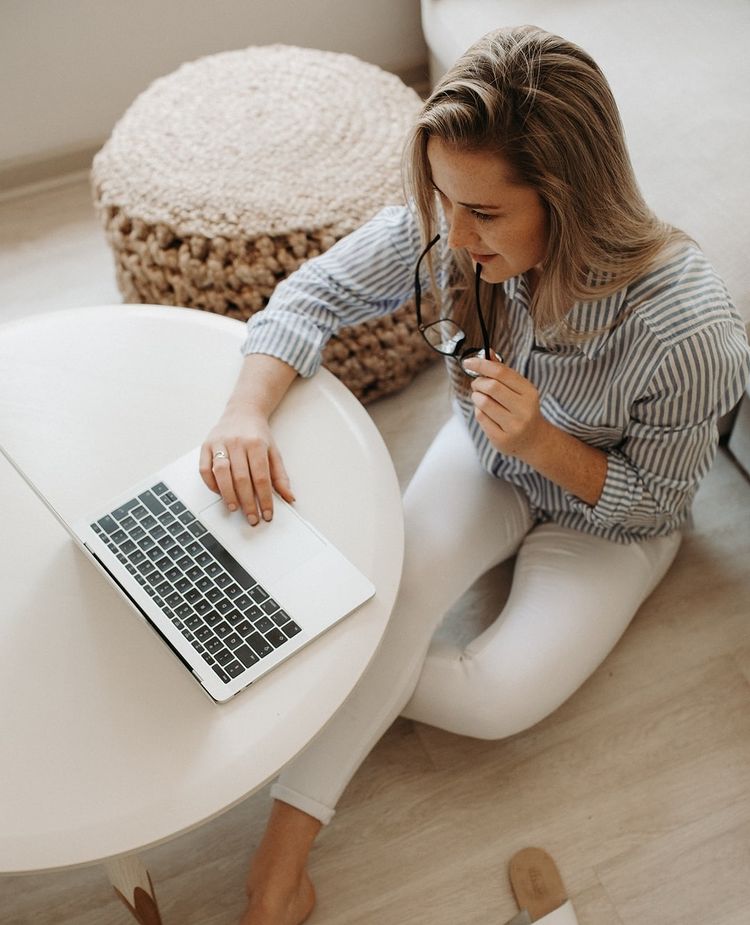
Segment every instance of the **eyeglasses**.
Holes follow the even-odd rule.
[[[430,347],[442,355],[458,360],[464,373],[471,378],[476,378],[480,375],[464,366],[466,360],[481,356],[483,351],[485,359],[492,359],[488,333],[480,303],[480,288],[481,264],[477,263],[475,279],[475,295],[477,314],[479,319],[483,343],[482,347],[464,347],[466,336],[463,330],[452,319],[444,318],[428,324],[424,324],[421,313],[421,286],[419,276],[420,266],[424,257],[440,238],[437,234],[421,253],[415,268],[415,304],[418,329]]]

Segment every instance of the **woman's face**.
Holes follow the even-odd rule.
[[[435,138],[429,138],[427,148],[433,183],[438,192],[449,227],[448,246],[454,249],[465,248],[474,263],[482,263],[482,279],[491,283],[498,283],[529,270],[533,284],[537,282],[540,265],[546,256],[548,241],[548,224],[547,211],[538,193],[532,187],[514,184],[510,167],[504,159],[492,154],[458,150]]]

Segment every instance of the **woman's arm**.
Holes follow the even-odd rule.
[[[222,415],[201,446],[199,471],[206,485],[220,495],[230,510],[241,508],[251,524],[256,525],[262,516],[264,520],[271,520],[273,512],[273,488],[290,504],[295,499],[282,459],[271,434],[269,418],[278,406],[297,375],[296,370],[278,358],[253,353],[245,358],[236,383]],[[214,459],[214,454],[222,449],[228,457]]]
[[[599,501],[607,476],[608,454],[559,429],[541,415],[538,392],[533,384],[511,368],[498,361],[476,359],[466,362],[470,368],[480,373],[480,378],[472,380],[472,396],[476,418],[493,446],[503,454],[519,458],[540,473],[589,505],[594,506]]]
[[[471,361],[482,377],[473,381],[472,393],[477,419],[494,447],[505,454],[518,457],[569,492],[572,506],[590,522],[603,526],[622,525],[631,529],[671,525],[691,501],[699,483],[711,465],[718,443],[717,420],[739,401],[750,371],[750,354],[744,332],[731,320],[710,326],[674,345],[666,354],[653,377],[650,388],[631,408],[631,419],[620,445],[605,452],[590,446],[547,421],[541,414],[538,393],[533,384],[511,368],[485,360]]]

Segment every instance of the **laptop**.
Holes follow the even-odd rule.
[[[198,472],[200,447],[196,448],[122,492],[77,521],[67,522],[6,452],[7,458],[73,537],[80,549],[90,558],[191,673],[214,702],[224,703],[325,632],[374,595],[375,587],[346,557],[278,495],[274,496],[274,519],[252,528],[241,511],[229,512],[221,498],[205,486]]]

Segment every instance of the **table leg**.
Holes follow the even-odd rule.
[[[131,855],[106,862],[107,875],[116,893],[140,925],[162,925],[154,889],[149,873],[138,855]]]

